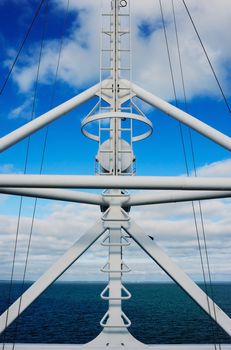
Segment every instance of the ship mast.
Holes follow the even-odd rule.
[[[0,333],[4,332],[11,323],[101,237],[101,245],[108,250],[108,259],[101,271],[108,274],[108,284],[102,292],[101,297],[108,302],[108,310],[100,322],[103,329],[97,338],[85,345],[77,345],[77,349],[140,349],[156,349],[156,346],[142,344],[129,333],[128,327],[132,324],[122,309],[122,301],[130,298],[131,294],[123,284],[122,277],[131,270],[124,261],[124,248],[128,247],[132,238],[153,261],[161,267],[225,332],[231,336],[231,319],[172,261],[158,244],[134,222],[129,213],[132,206],[230,197],[231,180],[222,178],[154,177],[135,177],[133,143],[143,140],[151,135],[153,131],[152,123],[143,113],[133,101],[133,95],[188,126],[227,149],[231,151],[231,138],[225,135],[194,117],[131,82],[130,39],[130,0],[107,0],[106,5],[107,9],[102,14],[103,21],[101,47],[100,82],[64,103],[56,107],[0,139],[0,153],[94,97],[99,96],[98,102],[81,123],[81,130],[85,136],[98,143],[98,151],[96,157],[96,176],[42,175],[0,174],[0,192],[4,193],[90,204],[100,206],[102,214],[101,218],[47,271],[10,306],[0,317]],[[60,188],[79,189],[84,188],[104,189],[103,193],[99,194],[66,190],[60,190]],[[145,189],[163,191],[151,194],[130,194],[124,189]],[[142,124],[141,128],[137,127],[134,134],[135,124]],[[170,195],[164,190],[176,190]],[[30,349],[43,348],[31,345]],[[57,348],[66,350],[66,345]],[[195,346],[196,349],[204,349],[199,346]],[[189,349],[187,345],[181,349]],[[50,349],[47,344],[44,349]],[[171,349],[170,345],[165,349]]]
[[[105,151],[105,144],[109,145],[108,161],[108,165],[105,170],[105,161],[100,164],[101,171],[100,175],[105,174],[117,176],[127,175],[131,175],[132,164],[133,160],[131,157],[132,151],[131,144],[121,138],[125,131],[131,133],[131,125],[125,129],[122,121],[123,111],[120,90],[121,71],[125,69],[121,53],[122,52],[129,57],[130,50],[130,40],[125,37],[130,35],[130,17],[128,1],[111,0],[111,7],[110,11],[102,14],[103,21],[101,48],[101,63],[106,66],[106,70],[102,65],[100,70],[107,74],[107,68],[109,65],[111,73],[109,77],[110,87],[105,90],[111,94],[108,110],[111,112],[112,117],[109,121],[109,139],[99,143],[99,154]],[[108,273],[108,284],[101,294],[102,299],[108,300],[109,305],[108,310],[101,321],[101,326],[105,328],[100,337],[100,344],[102,341],[102,335],[108,337],[108,333],[115,336],[110,340],[110,345],[118,346],[125,342],[124,335],[126,328],[132,324],[122,310],[122,300],[130,299],[131,295],[122,283],[122,277],[124,273],[130,272],[130,268],[123,262],[123,248],[130,245],[122,230],[121,222],[123,219],[118,209],[118,205],[127,195],[119,189],[115,190],[112,189],[105,192],[105,197],[113,199],[114,204],[109,207],[109,212],[107,218],[108,235],[103,240],[102,245],[108,247],[109,253],[107,262],[101,269],[102,272]],[[100,99],[102,102],[104,89],[102,87]],[[110,46],[108,47],[108,41],[103,36],[109,37]],[[128,87],[126,90],[126,95],[130,92]],[[130,67],[126,66],[126,70],[130,71]],[[118,337],[118,331],[123,335]],[[129,46],[121,48],[125,44]],[[99,157],[99,163],[103,156]],[[122,166],[128,162],[128,166]],[[102,104],[100,111],[102,113]],[[100,124],[99,128],[103,129]],[[103,133],[101,129],[100,135]]]
[[[130,86],[121,86],[121,77],[126,78],[129,82],[131,79],[131,61],[130,16],[130,0],[123,1],[117,0],[112,0],[106,3],[102,16],[100,73],[100,83],[101,81],[99,114],[106,113],[103,118],[99,120],[99,130],[96,139],[99,143],[99,150],[96,159],[98,163],[98,169],[97,173],[100,175],[134,175],[134,157],[132,149],[132,120],[130,115],[123,115],[123,113],[131,114],[132,110],[131,91]],[[91,112],[84,121],[83,124],[88,123],[88,118],[92,116]],[[82,132],[86,132],[85,127]],[[93,115],[96,111],[97,110],[93,110]]]

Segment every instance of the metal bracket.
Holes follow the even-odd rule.
[[[122,321],[124,319],[126,323],[122,324],[107,324],[107,320],[109,319],[109,312],[108,310],[100,322],[100,325],[105,328],[127,328],[131,326],[131,322],[127,316],[126,316],[124,312],[121,312],[121,317]]]

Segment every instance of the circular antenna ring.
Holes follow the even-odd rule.
[[[102,113],[88,116],[83,119],[81,123],[81,132],[87,137],[95,141],[99,142],[99,136],[87,130],[87,125],[88,125],[93,122],[105,119],[111,119],[116,118],[125,119],[123,118],[135,120],[144,124],[148,127],[148,131],[132,137],[132,142],[135,142],[143,140],[150,136],[153,132],[153,126],[151,121],[146,117],[142,115],[132,113],[116,112],[111,112],[107,113]]]

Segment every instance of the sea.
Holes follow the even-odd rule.
[[[39,343],[76,343],[81,344],[89,342],[101,332],[100,320],[107,311],[107,302],[100,299],[100,293],[105,288],[105,283],[91,282],[58,282],[53,285],[20,316],[0,337],[0,342]],[[178,286],[172,283],[127,283],[126,288],[132,293],[132,299],[123,302],[123,310],[133,324],[129,329],[133,336],[144,343],[150,344],[209,343],[231,343],[230,337],[211,320]],[[231,283],[217,283],[212,285],[211,293],[216,303],[231,317]],[[10,283],[2,281],[0,285],[0,314],[4,311],[9,303],[9,297]],[[22,288],[27,289],[32,284],[28,282],[22,287],[22,283],[14,282],[11,289],[10,304],[20,295]]]

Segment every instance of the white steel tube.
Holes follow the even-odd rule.
[[[198,177],[165,177],[143,176],[130,177],[120,176],[87,176],[65,175],[23,175],[19,174],[15,175],[11,174],[0,174],[0,187],[25,187],[29,188],[33,187],[40,188],[86,188],[119,189],[147,189],[151,190],[158,189],[185,190],[208,190],[227,191],[231,191],[231,178],[213,177],[215,178],[207,177],[200,178]]]
[[[96,224],[75,243],[54,265],[44,274],[29,288],[24,292],[22,296],[17,299],[0,317],[0,334],[37,298],[54,282],[81,256],[105,231],[105,230],[100,219]]]
[[[209,126],[196,118],[174,106],[158,97],[152,94],[141,88],[135,84],[127,82],[123,80],[124,83],[130,86],[135,95],[147,103],[155,107],[160,110],[166,114],[183,123],[211,140],[230,151],[231,151],[231,138],[224,134]]]
[[[23,139],[28,136],[64,115],[72,110],[90,99],[98,93],[100,86],[100,84],[97,84],[92,87],[86,90],[80,94],[60,105],[31,121],[0,139],[0,153]]]
[[[227,191],[195,191],[171,192],[167,191],[169,192],[159,193],[145,194],[139,195],[141,194],[136,194],[130,195],[129,200],[125,204],[129,206],[133,206],[146,205],[155,204],[172,203],[189,201],[200,200],[204,200],[220,198],[227,198],[231,197],[231,192]]]
[[[47,199],[51,199],[65,201],[80,203],[96,205],[105,205],[106,203],[104,200],[102,195],[90,193],[73,191],[69,190],[51,189],[29,188],[0,188],[0,193],[5,194],[16,195],[30,197],[42,198]]]
[[[219,325],[222,327],[225,332],[231,336],[231,319],[197,286],[195,282],[190,279],[188,275],[183,272],[165,253],[155,242],[154,240],[150,239],[150,236],[144,234],[144,233],[136,223],[132,219],[130,222],[129,229],[124,229],[144,251],[166,272],[187,294]]]

